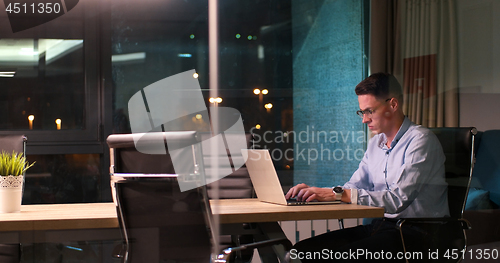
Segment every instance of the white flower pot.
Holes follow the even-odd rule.
[[[10,176],[0,176],[0,213],[5,213],[20,212],[21,208],[23,191],[24,175],[16,176],[8,175]]]

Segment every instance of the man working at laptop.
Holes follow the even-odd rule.
[[[305,184],[299,184],[291,188],[286,195],[287,199],[295,197],[300,201],[324,201],[340,199],[344,202],[385,208],[384,218],[375,220],[370,224],[330,232],[298,242],[290,254],[292,258],[302,254],[301,262],[310,262],[305,256],[317,252],[346,252],[364,249],[373,253],[384,253],[391,252],[393,256],[402,251],[401,237],[395,226],[398,217],[443,217],[449,215],[444,165],[445,157],[438,139],[430,130],[412,123],[404,114],[402,110],[403,99],[401,86],[391,74],[377,73],[370,76],[358,84],[355,89],[358,99],[360,109],[357,113],[375,135],[370,140],[363,158],[350,180],[341,187],[329,188],[312,187]],[[406,247],[417,250],[426,233],[415,227],[403,227]],[[356,262],[366,260],[366,258],[361,257],[351,260]]]

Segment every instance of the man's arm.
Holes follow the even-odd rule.
[[[297,185],[293,187],[288,191],[286,195],[286,199],[295,198],[299,201],[311,201],[315,200],[322,201],[333,201],[337,198],[334,192],[333,194],[332,188],[325,188],[311,187],[307,185],[302,183]],[[361,188],[369,189],[367,185],[368,169],[368,164],[367,166],[368,158],[366,151],[364,156],[356,172],[354,173],[349,182],[344,185],[344,193],[342,194],[341,201],[348,203],[351,203],[353,199],[357,204],[357,196],[354,198],[352,198],[351,193],[351,189],[356,188],[354,189]]]
[[[368,165],[369,159],[368,151],[366,151],[359,165],[357,170],[354,172],[349,181],[345,183],[343,187],[344,189],[344,194],[348,189],[349,195],[345,197],[343,193],[342,199],[349,199],[349,203],[354,203],[358,204],[358,189],[364,189],[368,191],[372,191],[374,186],[370,183],[369,176],[369,169]],[[352,191],[351,189],[356,189]]]
[[[444,178],[444,156],[441,148],[439,142],[434,136],[423,133],[416,136],[406,145],[404,155],[403,162],[400,167],[391,169],[395,172],[389,171],[386,182],[387,186],[382,189],[378,189],[372,190],[364,188],[358,188],[358,203],[361,204],[381,207],[385,208],[386,213],[393,214],[399,213],[411,204],[424,187],[434,186],[439,180]],[[349,188],[349,183],[345,185]]]
[[[304,201],[309,202],[314,200],[323,201],[336,201],[336,196],[332,189],[333,188],[327,188],[311,187],[305,184],[298,184],[289,190],[286,195],[286,199],[295,198],[299,201]],[[352,202],[351,201],[351,190],[346,188],[342,194],[341,201],[348,203]]]

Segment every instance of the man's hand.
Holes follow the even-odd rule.
[[[289,190],[285,196],[286,199],[295,198],[298,194],[300,190],[305,188],[309,188],[311,187],[303,183],[301,183],[289,189]]]
[[[335,201],[335,195],[331,188],[327,188],[311,187],[307,185],[302,183],[295,186],[290,189],[285,196],[287,200],[288,199],[296,197],[297,201],[305,201],[307,202],[315,200],[322,201]]]

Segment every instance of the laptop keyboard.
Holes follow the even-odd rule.
[[[291,198],[287,200],[287,203],[292,204],[297,204],[297,205],[310,203],[311,202],[299,201],[295,198]],[[310,201],[313,202],[317,202],[317,200],[313,200],[315,201]]]

